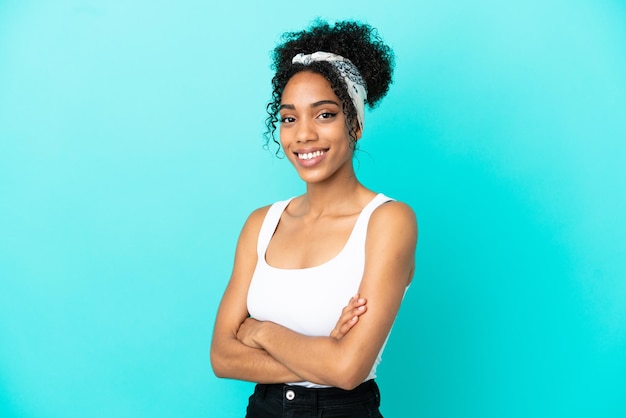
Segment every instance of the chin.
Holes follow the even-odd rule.
[[[328,173],[312,172],[303,172],[297,169],[298,173],[298,174],[302,181],[303,181],[310,184],[323,182],[324,181],[328,179],[330,177],[326,174]]]

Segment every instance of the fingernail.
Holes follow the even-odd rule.
[[[354,321],[358,320],[358,316],[354,316],[352,319],[352,321]]]
[[[361,298],[357,301],[360,303],[366,302],[365,301],[365,299],[363,298]]]

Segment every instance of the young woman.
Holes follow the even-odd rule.
[[[413,274],[417,229],[414,213],[408,206],[366,188],[355,178],[353,155],[364,128],[364,105],[375,106],[386,93],[391,82],[394,55],[371,26],[354,22],[339,22],[333,25],[318,22],[305,31],[285,34],[283,43],[274,50],[273,100],[268,106],[268,139],[277,143],[306,185],[305,194],[255,210],[245,223],[238,242],[233,271],[217,315],[211,349],[211,360],[216,376],[258,382],[249,402],[246,417],[324,416],[379,417],[380,396],[374,379],[381,354],[402,300]],[[274,131],[279,122],[280,143],[274,139]]]

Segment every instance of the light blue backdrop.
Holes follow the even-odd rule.
[[[0,0],[0,417],[242,417],[251,384],[214,378],[209,363],[210,336],[217,305],[229,275],[236,238],[247,214],[254,208],[301,192],[304,188],[286,162],[261,149],[264,111],[270,92],[269,52],[284,31],[301,29],[315,17],[360,19],[375,25],[397,53],[397,73],[390,94],[376,111],[369,113],[358,159],[360,179],[372,188],[410,203],[419,217],[420,231],[415,279],[402,308],[379,370],[384,412],[388,417],[626,417],[626,192],[626,7],[621,0],[433,1],[321,1],[313,3],[70,0],[60,1]]]

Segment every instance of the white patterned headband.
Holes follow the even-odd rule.
[[[365,83],[356,66],[348,59],[336,54],[320,51],[310,54],[298,53],[292,60],[292,64],[297,64],[308,65],[312,62],[317,62],[322,61],[329,62],[337,71],[344,80],[347,86],[348,93],[355,107],[360,128],[363,129],[364,123],[364,111],[365,101],[367,97],[367,92]]]

